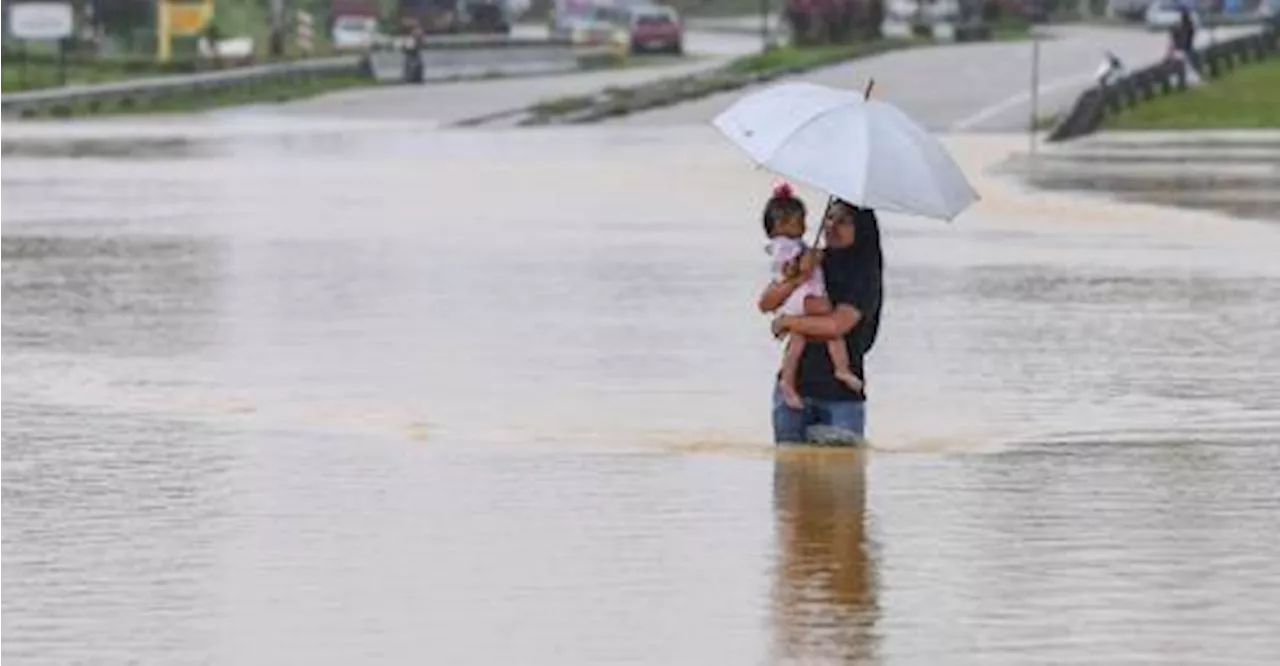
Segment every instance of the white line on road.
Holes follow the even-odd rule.
[[[1029,103],[1031,98],[1031,91],[1027,90],[1007,98],[995,104],[988,106],[973,114],[958,121],[951,126],[950,130],[956,132],[968,130],[992,118],[1003,114],[1018,107]],[[1095,73],[1091,72],[1076,75],[1055,80],[1039,86],[1038,91],[1041,96],[1063,89],[1090,83],[1094,80]]]

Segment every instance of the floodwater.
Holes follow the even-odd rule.
[[[1019,140],[959,137],[949,141],[985,199],[952,225],[884,215],[889,290],[881,339],[869,359],[871,449],[773,451],[766,404],[779,350],[751,303],[767,272],[756,212],[770,181],[706,128],[584,129],[483,133],[437,132],[408,125],[291,124],[279,129],[233,115],[142,127],[124,123],[6,131],[3,195],[3,656],[15,664],[1069,664],[1275,664],[1280,652],[1280,225],[1024,190],[981,173]]]

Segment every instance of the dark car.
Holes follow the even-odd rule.
[[[650,52],[665,52],[679,54],[683,53],[683,28],[679,15],[674,8],[654,5],[639,5],[628,9],[629,18],[628,27],[630,35],[631,49],[633,53]]]

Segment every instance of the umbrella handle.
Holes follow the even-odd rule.
[[[834,203],[836,199],[833,195],[829,195],[821,220],[812,248],[814,249],[818,249],[818,245],[822,240],[827,218],[827,214]]]
[[[827,203],[825,207],[820,225],[817,231],[813,248],[818,250],[818,245],[822,240],[828,212],[835,201],[835,197],[829,195]],[[874,88],[875,82],[874,78],[870,78],[864,90],[864,100],[868,100]]]
[[[818,249],[818,245],[822,240],[828,212],[835,201],[835,196],[829,196],[813,246],[814,249]],[[868,100],[874,88],[875,82],[874,78],[870,78],[864,90],[864,100]]]

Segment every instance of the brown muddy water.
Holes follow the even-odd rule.
[[[705,127],[474,133],[335,123],[262,127],[231,117],[159,125],[6,126],[3,184],[3,654],[15,664],[1043,664],[1275,664],[1280,652],[1280,226],[1026,190],[980,172],[1022,145],[1020,138],[950,138],[985,200],[951,225],[884,215],[888,270],[886,318],[869,363],[871,449],[773,451],[766,403],[779,350],[751,303],[767,272],[756,213],[770,181]]]

